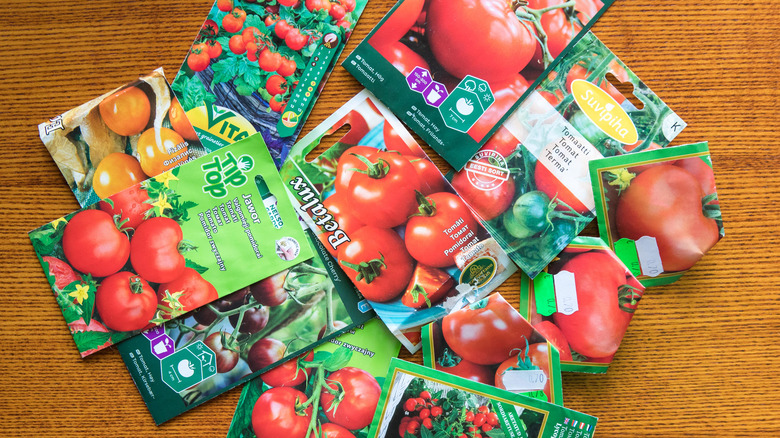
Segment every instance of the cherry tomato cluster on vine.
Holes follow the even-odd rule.
[[[71,217],[65,226],[62,237],[62,249],[68,264],[61,260],[55,263],[57,271],[71,279],[78,272],[99,280],[95,296],[95,308],[105,326],[116,331],[135,331],[150,327],[153,319],[166,319],[194,309],[217,298],[216,289],[195,270],[186,266],[184,257],[180,252],[183,236],[181,228],[175,220],[165,217],[145,218],[149,208],[146,190],[139,189],[119,193],[100,203],[100,209],[82,210]],[[71,271],[66,271],[65,266],[72,267]],[[125,228],[130,223],[135,228]]]
[[[308,0],[304,2],[297,0],[283,0],[263,8],[260,16],[267,31],[261,30],[247,22],[247,12],[254,15],[259,11],[254,7],[240,7],[236,1],[222,0],[216,4],[219,14],[215,17],[219,22],[209,19],[204,24],[198,39],[191,49],[187,59],[188,68],[196,72],[203,71],[210,65],[210,61],[221,57],[224,49],[217,38],[221,36],[229,36],[226,49],[233,55],[244,55],[249,62],[256,63],[262,71],[271,75],[263,78],[261,89],[267,92],[270,111],[283,112],[291,93],[296,86],[300,59],[290,53],[300,52],[306,47],[322,38],[321,31],[312,26],[322,22],[330,22],[350,32],[354,20],[355,0]],[[310,14],[317,14],[313,22]]]
[[[332,185],[333,193],[323,200],[323,205],[338,224],[339,230],[349,236],[349,241],[335,246],[330,242],[337,233],[324,230],[321,239],[365,297],[372,301],[387,302],[401,297],[403,304],[413,308],[431,307],[453,292],[456,281],[446,270],[456,265],[456,255],[461,247],[474,240],[480,230],[478,222],[463,201],[451,192],[441,173],[418,146],[407,144],[386,121],[382,130],[387,151],[358,144],[369,129],[364,116],[354,109],[335,125],[350,124],[351,130],[340,140],[342,144],[356,144],[344,151],[334,163],[335,175]],[[399,229],[404,229],[405,238],[400,238]],[[455,234],[465,239],[452,238]]]
[[[443,433],[447,436],[457,436],[471,438],[480,438],[483,434],[500,427],[499,419],[496,413],[492,411],[490,404],[474,406],[466,405],[456,405],[441,393],[437,393],[441,398],[432,397],[432,393],[424,389],[419,392],[408,394],[408,390],[401,402],[403,412],[398,425],[398,437],[405,438],[412,436],[421,436],[421,429],[426,429],[435,433]]]
[[[281,342],[272,338],[263,338],[252,342],[251,335],[259,332],[267,326],[272,308],[284,304],[287,300],[289,293],[285,288],[284,283],[289,271],[285,270],[217,300],[196,310],[191,314],[197,323],[209,327],[217,327],[221,321],[227,319],[234,328],[232,334],[221,330],[208,334],[203,342],[217,354],[217,372],[224,373],[231,371],[237,364],[242,352],[246,352],[247,362],[251,370],[256,371],[267,367],[283,358],[287,347]],[[277,373],[285,370],[284,366],[280,366]]]

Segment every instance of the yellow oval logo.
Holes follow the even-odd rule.
[[[221,143],[228,144],[244,139],[257,132],[250,122],[242,116],[229,109],[214,105],[206,105],[191,109],[185,113],[198,134],[202,141],[203,135],[201,134],[207,133],[214,137],[221,140]]]
[[[633,122],[623,108],[604,90],[585,80],[578,79],[572,82],[571,88],[574,99],[587,117],[609,137],[624,144],[634,144],[639,140],[637,130]]]

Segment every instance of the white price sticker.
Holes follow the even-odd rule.
[[[574,273],[567,271],[561,271],[553,276],[555,292],[557,311],[565,315],[570,315],[579,310],[578,307],[577,293]]]
[[[514,392],[526,392],[543,390],[547,382],[548,378],[542,370],[507,370],[501,377],[504,385],[507,390]]]
[[[641,270],[643,275],[651,277],[655,277],[662,273],[664,270],[656,238],[649,236],[643,236],[635,242]]]

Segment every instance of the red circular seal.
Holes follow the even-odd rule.
[[[493,150],[480,151],[471,158],[464,168],[467,174],[468,180],[475,188],[485,191],[489,191],[501,186],[505,182],[509,179],[510,174],[506,160],[501,154]]]

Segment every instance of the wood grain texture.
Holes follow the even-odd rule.
[[[676,145],[709,139],[727,236],[677,284],[649,289],[608,374],[564,376],[566,406],[600,417],[596,437],[780,437],[779,395],[777,382],[780,334],[778,289],[780,240],[780,148],[777,142],[780,54],[777,1],[619,0],[595,26],[593,31],[690,125],[675,141]],[[37,124],[162,65],[171,78],[176,72],[211,5],[210,1],[12,1],[0,5],[3,20],[0,86],[0,175],[3,188],[0,203],[0,276],[3,290],[0,296],[0,436],[123,436],[212,437],[226,434],[240,390],[234,390],[158,428],[153,423],[116,350],[103,352],[85,360],[79,358],[25,233],[79,207],[37,135]],[[357,82],[337,66],[304,130],[304,134],[361,89]],[[391,0],[371,0],[344,53],[349,53],[393,4]],[[499,289],[511,301],[517,303],[518,279],[514,277]],[[419,362],[420,357],[401,356]]]

